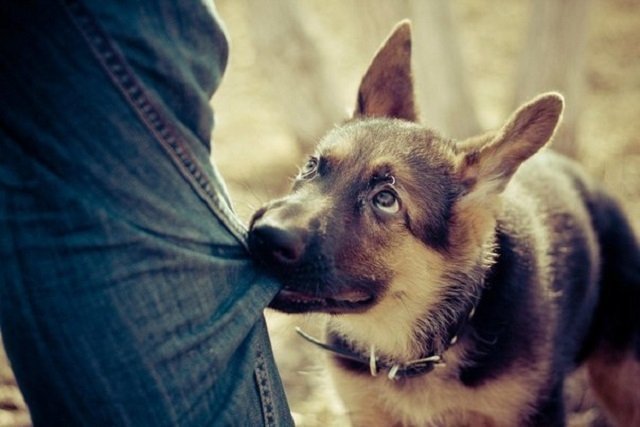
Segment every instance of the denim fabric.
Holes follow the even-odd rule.
[[[148,426],[179,425],[292,425],[291,418],[273,360],[262,311],[278,290],[278,284],[255,268],[246,255],[244,228],[232,214],[221,179],[209,161],[209,141],[213,120],[208,101],[219,83],[227,58],[227,44],[212,5],[189,1],[153,2],[27,0],[0,3],[0,323],[4,344],[36,425],[109,425]]]

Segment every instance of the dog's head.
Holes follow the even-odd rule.
[[[521,107],[499,131],[460,142],[452,141],[417,123],[411,67],[411,34],[409,22],[399,24],[375,56],[360,85],[354,117],[325,136],[298,174],[289,195],[269,203],[256,212],[251,222],[249,240],[250,248],[259,261],[283,281],[284,287],[271,306],[286,312],[318,311],[336,314],[381,310],[402,305],[402,312],[411,313],[410,304],[420,304],[420,311],[451,296],[453,278],[468,274],[485,259],[493,237],[496,211],[501,194],[520,165],[550,140],[561,114],[563,102],[558,94],[546,94]],[[456,292],[464,292],[465,280],[461,279]]]

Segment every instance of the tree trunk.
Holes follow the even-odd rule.
[[[345,118],[339,100],[335,95],[336,89],[327,66],[331,64],[322,50],[324,40],[318,30],[314,16],[305,7],[304,2],[285,0],[247,0],[250,11],[248,15],[250,31],[256,54],[256,65],[266,77],[273,89],[287,124],[304,151],[309,151],[315,144],[318,138],[339,120]]]
[[[562,123],[555,136],[554,149],[575,158],[579,152],[576,137],[584,89],[584,65],[587,34],[588,13],[591,0],[535,0],[531,2],[532,8],[528,32],[517,75],[514,100],[514,108],[538,94],[546,91],[555,90],[562,93],[566,102]]]
[[[477,134],[481,131],[465,71],[456,28],[453,21],[450,3],[446,0],[409,0],[414,23],[413,28],[414,36],[413,55],[416,73],[415,77],[418,90],[418,105],[421,110],[424,124],[444,132],[448,137],[463,138]]]

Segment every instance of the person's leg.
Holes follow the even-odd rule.
[[[226,46],[216,22],[201,4],[126,6],[103,2],[87,6],[72,1],[12,2],[0,4],[0,236],[0,318],[3,340],[36,425],[289,425],[291,419],[269,345],[262,310],[277,291],[279,285],[256,270],[244,251],[244,230],[230,213],[222,184],[207,158],[211,118],[206,99],[217,85],[226,60]]]

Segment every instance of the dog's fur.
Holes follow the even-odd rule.
[[[397,27],[375,57],[360,86],[354,118],[327,134],[296,180],[290,195],[268,204],[253,215],[249,244],[256,257],[286,284],[272,306],[286,312],[328,312],[328,337],[337,337],[352,350],[366,356],[372,347],[380,358],[402,363],[434,354],[441,355],[446,363],[421,376],[392,380],[383,375],[374,376],[337,356],[331,357],[334,380],[355,425],[493,425],[564,425],[563,384],[566,375],[578,364],[587,363],[594,388],[615,422],[625,426],[640,425],[640,306],[640,249],[618,205],[570,161],[550,151],[537,152],[550,140],[562,115],[563,99],[556,93],[543,94],[517,110],[499,131],[463,141],[451,141],[418,124],[410,65],[410,25],[405,21]]]

